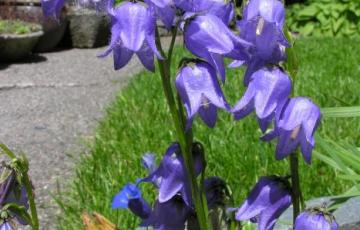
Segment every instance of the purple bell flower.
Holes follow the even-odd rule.
[[[198,114],[208,127],[214,127],[217,119],[217,109],[224,109],[229,110],[230,108],[221,90],[221,88],[217,79],[215,69],[207,63],[202,61],[196,61],[198,62],[188,64],[181,68],[176,78],[176,88],[185,106],[187,113],[187,122],[186,129],[191,128],[194,117]]]
[[[14,203],[27,209],[29,208],[28,199],[25,186],[19,184],[17,180],[16,175],[14,170],[10,169],[12,171],[3,183],[0,184],[0,209],[5,205],[9,203]],[[19,216],[14,213],[10,213],[11,216],[16,218],[19,223],[23,225],[28,225],[29,223],[20,216]],[[4,170],[8,170],[5,166],[2,170],[3,174]]]
[[[252,190],[247,198],[240,208],[236,211],[236,220],[240,221],[249,220],[253,221],[258,223],[258,230],[271,230],[273,229],[277,219],[292,203],[291,194],[288,183],[285,179],[274,176],[269,177],[261,177],[258,182]]]
[[[174,26],[176,17],[176,8],[175,4],[173,0],[145,0],[145,3],[149,5],[154,14],[164,23],[165,27],[169,30]]]
[[[159,189],[158,199],[160,203],[167,202],[176,195],[180,193],[185,202],[188,206],[191,206],[191,193],[187,176],[184,164],[184,160],[180,153],[180,147],[178,143],[174,143],[167,149],[165,154],[158,168],[154,171],[148,176],[142,179],[141,182],[150,182],[156,185]],[[204,156],[200,153],[193,154],[195,164],[194,168],[197,175],[199,175],[204,167]]]
[[[274,117],[276,112],[280,113],[282,108],[288,99],[291,92],[291,81],[287,75],[277,67],[271,68],[266,67],[259,70],[252,74],[250,82],[244,95],[232,110],[236,119],[238,120],[243,118],[255,110],[262,131],[265,132],[269,124]]]
[[[248,49],[251,45],[251,44],[236,36],[232,32],[219,18],[214,15],[208,13],[208,14],[190,17],[184,28],[184,39],[186,48],[195,55],[204,59],[214,67],[220,75],[223,82],[225,81],[225,70],[223,57],[227,57],[238,60],[248,60]]]
[[[304,230],[302,229],[311,230],[338,230],[338,225],[336,222],[334,217],[329,213],[325,213],[319,210],[310,210],[303,212],[296,218],[294,230]]]
[[[111,17],[112,23],[111,33],[112,33],[109,47],[98,57],[104,57],[113,52],[114,60],[114,66],[115,70],[121,69],[123,67],[129,62],[134,53],[136,53],[142,64],[150,71],[154,71],[154,53],[158,58],[162,59],[162,57],[157,49],[155,42],[155,19],[149,9],[144,4],[125,1],[115,8],[110,4],[108,11]]]
[[[181,196],[177,195],[165,202],[161,202],[157,200],[155,204],[152,212],[148,219],[144,220],[141,224],[141,226],[145,227],[149,226],[153,226],[155,230],[184,230],[186,221],[191,213],[192,210],[185,204]]]
[[[276,149],[276,159],[280,160],[284,158],[295,151],[298,145],[300,145],[302,154],[306,162],[309,164],[311,163],[311,154],[315,144],[314,134],[319,124],[321,117],[321,113],[319,107],[313,103],[310,99],[302,97],[296,97],[291,99],[290,99],[284,107],[280,117],[275,121],[275,129],[270,133],[265,135],[262,139],[267,141],[277,137],[278,141]]]
[[[61,10],[64,5],[66,0],[41,0],[41,3],[44,15],[47,17],[51,17],[58,18],[60,15]]]
[[[285,19],[285,8],[283,3],[279,0],[250,0],[249,2],[244,9],[243,16],[244,19],[248,21],[258,17],[262,17],[265,20],[271,23],[276,23],[274,24],[280,28],[284,27]]]
[[[137,216],[143,219],[147,219],[149,216],[151,212],[151,208],[149,204],[142,198],[141,193],[141,192],[138,187],[134,184],[129,183],[124,186],[124,187],[119,193],[114,196],[112,203],[112,208],[115,209],[119,208],[124,209],[128,208]]]

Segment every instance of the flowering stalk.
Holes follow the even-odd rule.
[[[296,151],[289,155],[289,160],[290,170],[292,189],[293,212],[293,225],[295,225],[295,221],[300,212],[300,205],[302,197],[300,184],[299,171],[298,152]],[[292,79],[292,84],[293,88],[291,93],[293,98],[295,91],[295,81],[298,68],[298,64],[296,55],[293,48],[294,42],[290,33],[288,29],[285,29],[285,35],[288,40],[292,46],[286,49],[287,56],[286,67]]]
[[[295,224],[295,221],[300,212],[300,197],[301,195],[299,175],[298,162],[298,154],[299,153],[295,152],[289,155],[290,166],[291,177],[292,191],[293,211],[293,224]]]
[[[198,186],[193,166],[194,164],[191,152],[191,147],[192,143],[191,132],[187,131],[185,133],[184,119],[185,121],[184,114],[181,110],[177,108],[175,98],[172,90],[170,69],[172,52],[176,36],[176,29],[172,31],[172,39],[169,50],[167,58],[164,60],[157,59],[163,86],[164,93],[172,116],[176,131],[181,150],[183,154],[185,166],[189,179],[190,183],[191,193],[195,204],[195,208],[197,216],[200,229],[208,229],[207,224],[207,217],[201,197]],[[165,56],[163,51],[161,47],[160,37],[157,28],[156,30],[156,44],[163,56]]]

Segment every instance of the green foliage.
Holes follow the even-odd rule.
[[[120,92],[113,103],[107,108],[105,118],[101,121],[95,134],[89,141],[88,154],[83,154],[77,165],[75,178],[69,185],[69,189],[57,197],[64,211],[60,219],[59,229],[81,229],[81,213],[85,211],[96,211],[104,215],[123,229],[134,229],[138,221],[126,210],[112,210],[110,206],[112,198],[124,184],[146,174],[140,163],[141,155],[148,151],[156,152],[159,160],[169,144],[175,139],[172,120],[169,115],[158,74],[145,72],[133,78],[127,87]],[[234,195],[235,203],[239,205],[260,176],[275,174],[288,174],[288,165],[286,161],[275,161],[274,156],[275,142],[267,143],[260,142],[259,138],[261,134],[255,116],[250,116],[240,121],[234,121],[230,114],[222,111],[215,129],[208,129],[200,120],[196,118],[194,130],[196,138],[204,144],[208,163],[207,168],[207,176],[217,175],[225,179],[229,184]],[[360,89],[359,74],[360,46],[348,45],[360,43],[360,39],[320,39],[313,38],[295,41],[295,50],[298,55],[300,65],[296,80],[295,95],[309,96],[322,107],[356,106],[360,104]],[[300,168],[301,184],[305,199],[326,195],[338,195],[353,186],[351,181],[337,179],[338,172],[315,157],[311,166],[306,165],[301,161]],[[334,140],[345,140],[354,145],[360,146],[360,118],[339,118],[325,115],[320,130],[321,136],[326,136]],[[243,70],[228,70],[224,92],[232,106],[243,95],[244,89],[242,82]],[[185,52],[180,46],[174,50],[172,73],[175,74],[177,64]],[[142,189],[146,198],[153,197],[151,185],[145,185]]]
[[[0,34],[17,34],[15,35],[27,34],[33,32],[40,31],[41,29],[41,27],[39,25],[21,21],[19,20],[0,20]]]
[[[295,4],[288,8],[287,23],[291,31],[298,32],[303,35],[325,36],[348,37],[358,36],[360,33],[360,1],[356,0],[308,0],[308,4]]]

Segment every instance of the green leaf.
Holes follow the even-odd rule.
[[[308,19],[314,17],[319,11],[318,7],[314,4],[312,4],[304,8],[298,12],[299,19],[302,20]]]
[[[325,119],[326,118],[332,118],[341,117],[345,118],[350,117],[360,117],[360,106],[354,106],[350,107],[334,107],[322,108],[321,111]]]

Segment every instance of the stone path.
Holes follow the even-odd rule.
[[[52,53],[48,53],[33,57],[23,63],[7,65],[0,63],[0,141],[4,143],[17,152],[25,152],[30,161],[30,172],[35,187],[40,217],[41,229],[55,229],[55,215],[59,210],[49,194],[56,192],[57,180],[61,187],[64,183],[64,179],[69,178],[72,174],[73,161],[71,155],[75,156],[81,152],[81,140],[92,132],[98,120],[102,118],[104,109],[113,98],[115,93],[124,85],[131,76],[143,70],[142,66],[135,57],[124,69],[114,72],[112,55],[105,59],[95,58],[102,49],[91,49],[87,50],[71,49]],[[163,43],[170,43],[167,37]]]

